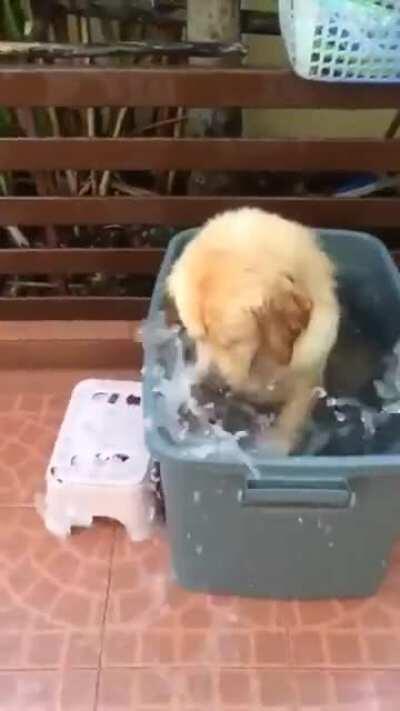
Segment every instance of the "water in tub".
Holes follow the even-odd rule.
[[[341,285],[342,317],[339,337],[327,368],[325,388],[319,392],[320,397],[312,417],[305,425],[305,436],[296,454],[344,456],[351,455],[400,452],[399,422],[400,410],[400,341],[382,343],[370,323],[371,305],[367,301],[375,296],[366,290],[361,282],[354,288],[356,280],[352,273],[350,295],[345,278]],[[144,325],[143,334],[146,343],[156,349],[157,361],[152,367],[153,388],[159,404],[158,421],[166,436],[179,445],[183,454],[205,460],[209,455],[234,456],[248,467],[254,476],[258,474],[253,455],[258,434],[273,423],[274,413],[257,410],[247,403],[239,401],[228,389],[214,384],[199,385],[193,356],[194,350],[182,328],[166,328],[163,315],[160,311],[157,321]],[[262,454],[275,456],[277,452],[268,448]]]

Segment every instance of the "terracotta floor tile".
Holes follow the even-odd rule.
[[[61,673],[54,671],[18,671],[0,672],[0,707],[2,711],[93,711],[95,702],[96,672],[89,670],[71,670]]]
[[[255,691],[252,684],[254,675],[250,669],[242,669],[238,670],[226,669],[220,669],[217,678],[217,697],[222,706],[243,706],[250,708],[257,703]]]
[[[281,671],[250,669],[216,669],[209,667],[187,669],[166,667],[162,669],[126,669],[102,670],[100,679],[98,711],[154,710],[189,711],[258,711],[262,709],[277,711],[296,711],[294,685],[290,674]]]
[[[251,665],[255,661],[254,656],[254,652],[251,637],[244,631],[237,632],[233,631],[223,631],[215,634],[216,650],[216,662],[222,666],[240,666],[246,667]]]
[[[354,668],[396,668],[400,669],[400,629],[395,627],[382,631],[371,630],[365,626],[346,631],[319,629],[298,631],[289,631],[292,663],[297,667]]]
[[[283,632],[257,631],[255,634],[255,661],[257,665],[266,666],[270,665],[287,666],[289,659],[289,643],[287,633]]]
[[[154,710],[193,711],[203,709],[219,711],[269,710],[278,711],[398,711],[400,694],[400,672],[374,672],[346,671],[326,672],[320,671],[292,673],[288,670],[244,669],[233,670],[208,668],[184,670],[175,667],[160,669],[123,669],[105,670],[101,671],[98,710],[103,711]]]
[[[35,511],[28,508],[2,508],[0,518],[0,668],[56,668],[66,665],[77,667],[95,667],[98,662],[101,634],[101,625],[104,612],[114,527],[100,522],[89,530],[80,532],[61,542],[48,534]]]
[[[344,629],[358,628],[356,629],[372,628],[384,630],[388,627],[400,627],[400,541],[394,548],[386,577],[376,595],[368,598],[345,600],[307,601],[300,602],[296,601],[290,603],[292,614],[292,627],[306,629],[314,628],[325,629],[331,628]]]
[[[306,667],[311,666],[322,667],[326,661],[327,655],[324,642],[326,641],[318,631],[308,630],[302,631],[290,631],[290,645],[293,664],[298,667]]]
[[[297,711],[395,711],[399,708],[400,688],[400,673],[347,671],[337,672],[299,672],[294,675],[297,703]]]
[[[212,663],[216,663],[217,652],[216,647],[216,634],[212,631],[207,631],[183,630],[176,632],[177,646],[177,657],[182,664],[193,665],[206,665]]]
[[[153,670],[147,669],[128,669],[124,670],[103,670],[100,677],[99,697],[98,706],[99,711],[112,711],[134,709],[149,706],[165,709],[171,708],[174,701],[181,700],[182,692],[182,678],[176,669]]]
[[[270,670],[260,669],[255,672],[254,677],[254,682],[256,689],[256,698],[260,709],[271,709],[274,711],[293,711],[296,707],[295,687],[291,673],[287,670]]]
[[[175,664],[207,664],[211,660],[219,666],[286,666],[338,668],[400,668],[400,620],[397,609],[400,598],[400,585],[396,587],[399,574],[400,562],[395,557],[387,579],[377,596],[366,600],[335,600],[291,603],[292,621],[278,601],[252,600],[189,593],[179,588],[172,580],[169,571],[167,544],[160,538],[140,545],[132,545],[119,530],[112,570],[110,594],[106,623],[103,666]]]
[[[387,576],[377,594],[367,599],[295,602],[289,603],[292,611],[292,618],[288,626],[289,630],[292,662],[295,666],[305,667],[346,668],[400,668],[400,545],[396,544]]]
[[[385,632],[367,632],[364,636],[364,642],[366,650],[366,655],[371,666],[382,667],[396,667],[400,669],[400,635],[397,630],[388,630]]]
[[[162,535],[142,544],[131,544],[122,529],[101,521],[88,531],[75,534],[63,543],[48,535],[31,505],[34,493],[42,482],[46,465],[72,386],[90,373],[61,372],[27,374],[20,382],[15,373],[0,390],[0,711],[26,711],[94,711],[97,666],[101,664],[98,699],[98,711],[235,711],[397,711],[400,707],[400,545],[395,548],[388,574],[377,596],[364,600],[338,600],[306,602],[285,602],[196,594],[181,589],[172,578],[167,544]],[[133,374],[113,373],[111,377],[129,377]]]
[[[112,567],[111,582],[106,621],[102,662],[105,667],[137,664],[142,666],[207,664],[211,662],[218,666],[245,666],[253,665],[274,666],[287,664],[289,657],[288,635],[285,628],[276,621],[278,603],[267,600],[243,600],[233,597],[220,598],[208,595],[190,593],[177,586],[170,573],[167,544],[160,536],[142,544],[132,544],[127,538],[123,530],[119,528]]]
[[[0,406],[0,505],[32,504],[35,495],[43,482],[46,468],[70,393],[60,390],[58,393],[16,393],[8,404],[8,408]],[[3,406],[9,399],[9,395],[4,395]]]

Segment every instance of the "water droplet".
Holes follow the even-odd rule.
[[[144,427],[145,430],[147,431],[151,429],[153,425],[152,418],[150,417],[145,417],[143,421]]]
[[[327,394],[325,389],[321,387],[315,387],[314,390],[314,394],[318,399],[322,399],[326,397]]]
[[[200,503],[201,499],[201,495],[200,491],[194,491],[193,494],[193,502],[196,504]]]
[[[203,546],[201,545],[196,545],[195,550],[197,555],[201,555],[203,552]]]
[[[148,513],[149,521],[152,522],[155,520],[156,516],[156,508],[153,506],[151,506],[149,510],[149,515]]]
[[[298,518],[298,522],[301,526],[303,523],[304,522],[302,517],[300,515]]]

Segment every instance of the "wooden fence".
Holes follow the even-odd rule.
[[[333,85],[302,81],[290,72],[258,69],[148,68],[117,69],[3,66],[0,71],[0,103],[7,107],[69,107],[132,106],[280,108],[324,108],[347,109],[400,108],[400,86]],[[400,140],[391,138],[371,140],[323,140],[132,138],[107,139],[93,138],[6,138],[0,140],[0,171],[13,170],[45,171],[61,169],[188,170],[192,169],[242,171],[400,171]],[[353,199],[310,197],[179,197],[175,196],[115,197],[52,197],[0,197],[0,225],[53,225],[152,224],[186,226],[198,224],[219,210],[244,204],[256,205],[317,226],[369,229],[400,226],[400,198],[369,198]],[[96,272],[155,275],[164,253],[158,249],[47,249],[0,249],[0,274],[37,274],[60,275]],[[141,297],[73,297],[68,296],[0,298],[0,319],[135,319],[145,316],[149,300]]]

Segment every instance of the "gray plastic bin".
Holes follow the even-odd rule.
[[[257,466],[262,474],[262,479],[254,479],[244,465],[236,460],[221,460],[216,457],[201,461],[183,457],[181,447],[168,440],[159,426],[160,400],[153,391],[152,367],[159,357],[154,347],[148,346],[145,353],[144,414],[152,420],[151,430],[147,432],[147,442],[153,456],[160,462],[173,567],[178,581],[184,587],[218,593],[285,598],[307,598],[367,596],[375,591],[385,572],[392,544],[400,529],[400,455],[334,456],[300,456],[278,459],[258,459]],[[400,335],[400,278],[391,257],[381,243],[371,236],[352,232],[323,230],[320,235],[323,246],[334,259],[354,291],[353,296],[361,305],[375,338],[389,350]],[[170,244],[154,290],[149,316],[152,320],[162,306],[165,280],[172,264],[195,233],[190,230],[177,236]],[[358,363],[349,363],[349,368],[356,368]]]

